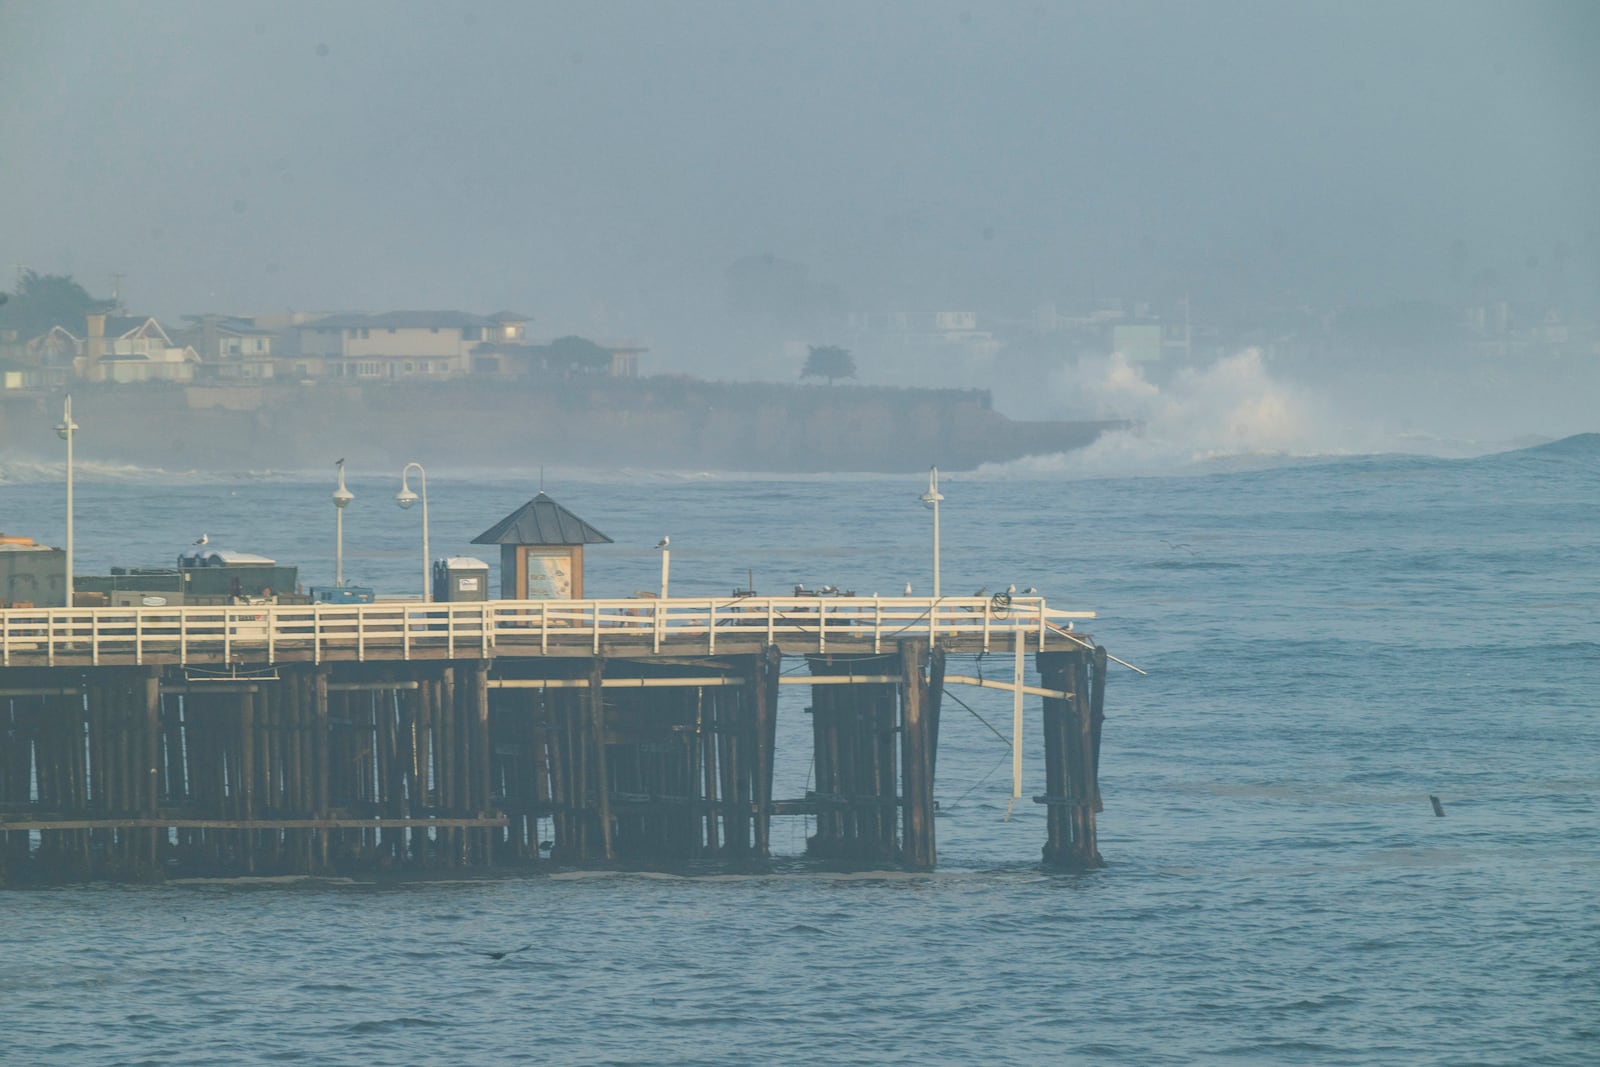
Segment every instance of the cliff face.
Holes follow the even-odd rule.
[[[526,466],[549,462],[583,466],[790,472],[919,470],[935,464],[951,470],[1084,446],[1112,424],[1099,422],[1013,422],[989,409],[987,394],[970,391],[720,383],[665,378],[628,380],[279,385],[224,387],[78,387],[73,390],[75,420],[84,427],[76,443],[83,458],[180,469],[290,469],[324,464],[341,455],[354,463],[381,464],[411,456],[461,466]],[[0,401],[0,449],[35,455],[48,451],[60,397],[8,397]]]

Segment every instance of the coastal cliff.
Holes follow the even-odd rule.
[[[425,456],[434,463],[484,467],[558,463],[582,466],[777,472],[900,472],[936,465],[952,470],[1083,447],[1115,423],[1091,421],[1013,421],[994,411],[985,391],[709,382],[686,378],[552,379],[548,381],[339,384],[319,383],[210,386],[78,386],[72,391],[80,457],[180,470],[292,469],[320,465],[342,455],[354,463],[391,463],[399,456]],[[28,455],[42,454],[60,411],[59,394],[0,398],[0,450]]]

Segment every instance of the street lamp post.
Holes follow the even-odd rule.
[[[939,503],[944,499],[938,490],[938,473],[936,466],[930,468],[929,489],[918,498],[926,505],[932,507],[933,525],[932,557],[933,577],[933,596],[936,601],[940,596],[940,534]]]
[[[66,443],[66,521],[65,544],[65,607],[74,607],[74,514],[73,491],[73,439],[78,427],[72,419],[71,398],[69,393],[65,399],[63,421],[55,427],[57,433]]]
[[[660,593],[660,599],[664,600],[668,597],[669,585],[670,545],[670,536],[663,536],[655,547],[661,551],[661,564],[662,562]]]
[[[424,468],[418,463],[412,462],[405,465],[402,470],[402,488],[396,496],[396,502],[402,509],[409,509],[420,497],[410,489],[407,480],[407,474],[414,467],[418,472],[421,486],[422,552],[423,581],[422,596],[424,602],[431,602],[429,531],[426,476]]]
[[[343,511],[354,498],[353,494],[346,488],[344,473],[344,460],[337,461],[338,485],[332,496],[332,501],[336,509],[336,577],[335,584],[338,589],[343,587],[342,565],[343,557]]]

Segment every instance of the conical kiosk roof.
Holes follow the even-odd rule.
[[[596,543],[613,543],[613,540],[540,491],[538,495],[472,540],[474,544],[528,545],[533,546],[580,545]]]

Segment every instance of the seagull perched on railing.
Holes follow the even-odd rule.
[[[201,536],[191,543],[195,546],[203,546],[209,543],[208,535],[203,532]]]
[[[909,597],[913,595],[911,583],[909,581],[905,584],[903,596]]]
[[[663,536],[660,540],[654,547],[657,549],[667,549],[670,545],[670,536]]]

